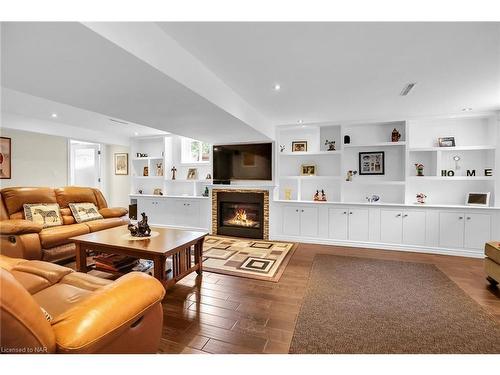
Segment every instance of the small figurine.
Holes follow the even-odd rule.
[[[400,134],[396,128],[394,128],[392,132],[391,138],[392,142],[397,142],[399,141],[401,137],[401,132]]]
[[[315,195],[314,193],[313,201],[320,201],[319,191],[317,189]]]
[[[417,163],[415,164],[417,176],[424,176],[424,165],[420,163]]]
[[[171,170],[172,174],[172,180],[175,180],[176,178],[176,173],[177,169],[174,165]]]
[[[139,194],[143,194],[143,190],[141,189],[139,189],[138,192]]]
[[[352,177],[357,174],[357,171],[355,171],[349,170],[347,173],[346,177],[346,181],[350,182],[352,181]]]
[[[326,140],[324,144],[328,146],[328,150],[326,151],[333,151],[337,150],[335,148],[335,141],[330,141]]]
[[[344,135],[344,144],[350,144],[350,136],[348,135]]]
[[[212,176],[209,172],[206,176],[206,180],[211,180],[212,178]]]
[[[159,188],[155,188],[153,192],[153,195],[163,195],[162,190]]]
[[[379,201],[380,199],[381,198],[377,195],[374,194],[370,197],[366,197],[366,199],[369,203],[373,203]]]
[[[292,189],[290,188],[285,188],[284,191],[284,199],[287,200],[291,200],[292,198]]]
[[[285,145],[280,145],[280,152],[284,152],[285,149]]]
[[[202,194],[203,197],[208,197],[209,195],[209,190],[207,186],[206,185],[204,192]]]
[[[160,162],[156,164],[156,175],[159,176],[163,176],[163,167],[162,162]]]
[[[322,201],[326,202],[327,200],[326,195],[323,189],[321,191],[321,201]]]
[[[130,232],[131,236],[136,237],[150,237],[151,230],[147,222],[148,218],[144,212],[141,213],[142,219],[137,224],[137,225],[130,224],[128,225],[128,229]]]
[[[417,203],[421,204],[425,204],[425,199],[428,197],[423,193],[418,193],[416,194],[417,202]]]

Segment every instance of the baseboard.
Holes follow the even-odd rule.
[[[437,248],[433,247],[401,245],[381,243],[361,242],[336,240],[325,238],[311,238],[294,236],[276,235],[270,236],[270,240],[289,241],[307,243],[313,244],[332,245],[350,247],[358,247],[376,249],[398,251],[412,252],[445,255],[466,257],[475,258],[484,258],[484,253],[478,250],[458,249]]]

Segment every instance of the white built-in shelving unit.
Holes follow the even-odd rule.
[[[497,174],[499,159],[498,150],[498,120],[495,114],[479,114],[467,116],[397,121],[283,126],[277,128],[276,144],[285,148],[282,153],[277,146],[277,172],[278,190],[275,197],[278,201],[285,200],[285,191],[291,188],[291,200],[303,203],[312,202],[315,190],[324,190],[329,202],[365,203],[366,198],[375,194],[381,197],[380,203],[412,205],[416,202],[416,193],[425,193],[428,205],[464,206],[467,192],[490,192],[490,206],[500,207],[500,199],[495,197],[495,190],[500,189],[500,182]],[[346,173],[350,170],[359,171],[359,152],[383,151],[385,158],[385,175],[355,175],[351,182],[346,181]],[[316,176],[300,176],[301,165],[313,163],[316,167]],[[437,138],[455,136],[456,147],[438,147]],[[307,141],[307,152],[292,152],[292,141]],[[424,164],[424,177],[416,177],[415,163]],[[326,139],[336,141],[336,151],[327,151]],[[398,142],[391,142],[391,135],[394,128],[402,135]],[[454,177],[442,176],[441,170],[454,170]],[[350,135],[350,144],[343,144],[344,135]],[[492,169],[493,176],[484,175],[487,168]],[[475,176],[467,176],[467,170],[475,170]],[[455,155],[460,158],[457,165],[454,159]]]

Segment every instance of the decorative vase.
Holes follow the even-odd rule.
[[[401,132],[400,134],[396,128],[394,128],[392,132],[391,138],[392,142],[397,142],[399,141],[401,137]]]
[[[419,176],[424,176],[424,165],[420,163],[416,163],[418,164],[415,164],[416,170],[416,175]]]

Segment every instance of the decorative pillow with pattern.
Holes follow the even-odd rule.
[[[29,220],[43,225],[44,228],[48,227],[64,225],[61,217],[59,205],[56,203],[39,203],[37,204],[24,204],[23,207],[26,220]]]
[[[98,211],[97,207],[92,203],[69,203],[69,206],[75,219],[77,223],[80,223],[94,220],[103,219],[103,217]]]

